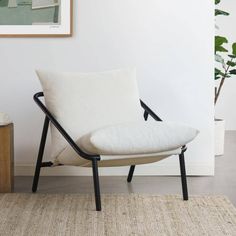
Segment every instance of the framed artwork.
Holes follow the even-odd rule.
[[[73,0],[0,0],[0,37],[68,37],[72,35],[72,24]]]

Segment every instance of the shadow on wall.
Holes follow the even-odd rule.
[[[34,166],[36,165],[36,163],[38,152],[38,148],[39,148],[38,144],[36,145],[31,145],[22,147],[18,147],[15,151],[15,158],[13,159],[20,161],[19,163],[15,163],[16,167],[18,165],[23,166],[21,165]],[[50,161],[50,151],[48,147],[49,146],[49,142],[46,146],[45,150],[44,161]],[[40,133],[39,136],[38,134],[39,138],[40,138]]]

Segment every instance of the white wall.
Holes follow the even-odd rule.
[[[234,77],[227,80],[224,85],[221,96],[218,101],[219,101],[216,107],[216,117],[219,118],[224,118],[226,121],[226,129],[229,130],[236,130],[236,108],[235,110],[236,104],[235,94],[236,86],[236,76],[234,76]],[[216,34],[219,35],[225,36],[228,38],[229,42],[236,42],[236,33],[235,29],[236,15],[236,4],[235,0],[222,0],[222,1],[218,6],[218,8],[229,12],[231,16],[218,16],[216,19],[216,24],[218,25],[219,29],[220,30],[216,30]],[[229,44],[228,47],[230,54],[231,52],[231,48]]]
[[[75,15],[74,24],[75,31],[73,38],[44,38],[0,39],[0,61],[1,69],[0,110],[9,113],[15,124],[15,162],[17,166],[17,174],[32,174],[32,166],[35,162],[36,156],[43,120],[43,115],[31,99],[34,93],[41,90],[39,83],[34,72],[34,68],[46,68],[70,71],[98,71],[136,65],[141,96],[164,120],[169,120],[185,122],[199,129],[201,132],[197,139],[189,145],[189,149],[186,155],[188,174],[199,175],[213,174],[214,170],[213,143],[213,83],[212,76],[214,63],[213,56],[213,46],[214,24],[213,10],[214,6],[212,0],[182,0],[178,1],[168,0],[118,0],[81,0],[75,1],[74,10]],[[179,174],[178,158],[171,158],[165,161],[149,166],[138,167],[136,174]],[[90,170],[79,168],[73,169],[59,168],[45,171],[49,174],[90,174]],[[116,168],[107,170],[101,170],[101,174],[127,174],[127,168]]]

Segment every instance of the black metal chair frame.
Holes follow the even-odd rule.
[[[79,156],[83,158],[92,162],[93,177],[95,197],[96,209],[97,211],[101,211],[101,201],[99,181],[98,165],[98,161],[100,161],[100,155],[92,155],[88,154],[81,150],[78,146],[63,128],[46,107],[39,98],[44,96],[43,92],[39,92],[34,95],[34,100],[41,109],[45,114],[45,118],[44,123],[38,155],[35,171],[32,188],[32,192],[36,192],[37,190],[40,173],[41,167],[49,167],[54,164],[51,162],[43,162],[43,157],[46,141],[48,131],[49,123],[50,121],[54,125],[75,151]],[[183,145],[181,153],[179,156],[180,170],[181,176],[182,188],[183,200],[188,200],[188,194],[186,174],[185,167],[184,152],[188,149]],[[156,121],[162,121],[141,99],[140,101],[141,105],[144,110],[144,119],[147,120],[149,115]],[[131,182],[135,168],[135,165],[131,165],[127,179],[127,182]]]

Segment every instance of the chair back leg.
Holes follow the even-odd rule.
[[[127,178],[127,182],[131,182],[133,177],[133,174],[135,169],[135,165],[131,165],[130,168],[129,173]]]
[[[183,196],[183,200],[188,200],[188,193],[187,182],[186,173],[185,166],[184,151],[186,150],[183,150],[181,154],[179,156],[180,170],[181,174],[182,190]]]
[[[92,162],[93,176],[94,185],[95,199],[96,207],[96,211],[101,211],[101,201],[100,190],[99,181],[98,166],[97,161],[95,158]]]
[[[32,192],[36,192],[37,190],[38,183],[39,179],[40,171],[42,166],[42,162],[44,151],[46,140],[48,129],[49,124],[49,120],[46,116],[45,119],[42,133],[40,145],[38,155],[35,171],[33,182],[32,188]]]

